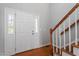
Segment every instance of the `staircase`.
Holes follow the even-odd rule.
[[[51,55],[56,56],[79,56],[79,3],[77,3],[63,18],[61,20],[55,27],[50,29],[50,51]]]

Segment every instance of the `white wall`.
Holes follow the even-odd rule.
[[[74,3],[57,3],[53,4],[52,2],[51,7],[51,26],[49,27],[52,27],[57,24],[57,22],[61,20],[64,15],[67,14],[70,9],[76,4]]]
[[[0,3],[0,8],[3,7],[8,7],[16,9],[27,12],[28,13],[33,14],[39,16],[40,25],[39,29],[40,27],[40,36],[41,34],[40,39],[40,44],[42,45],[50,43],[49,42],[49,23],[48,25],[49,17],[49,4],[43,3],[35,3],[37,4],[33,3],[22,3],[24,4],[20,3],[22,4],[18,3],[17,4],[15,3],[2,3],[1,5]]]
[[[4,16],[3,12],[4,14],[3,9],[4,8],[0,8],[0,56],[3,55],[4,55],[4,39],[3,41],[4,37],[4,28],[3,30],[4,26],[4,22],[3,24],[4,20],[1,19],[5,19],[4,18],[3,14]]]

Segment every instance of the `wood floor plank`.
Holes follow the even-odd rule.
[[[17,56],[49,56],[50,55],[49,46],[47,46],[45,47],[39,48],[28,51],[21,53],[14,55]]]

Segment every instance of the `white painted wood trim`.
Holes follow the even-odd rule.
[[[64,45],[64,49],[66,49],[65,44],[66,37],[65,36],[65,20],[63,26],[64,24],[64,43],[63,41]]]
[[[54,35],[54,31],[53,34],[53,54],[54,52],[54,38],[55,40]]]
[[[74,47],[73,50],[73,54],[77,56],[79,56],[79,48]]]
[[[56,28],[56,47],[59,47],[58,46],[58,37],[57,34],[58,36],[57,30]],[[58,49],[56,48],[56,52],[58,52]]]
[[[69,19],[69,50],[71,53],[71,29],[70,24],[71,26],[70,22],[71,24],[70,19],[70,15],[68,21]]]
[[[61,27],[59,25],[59,34],[60,46],[60,55],[61,53],[61,42],[62,44],[61,39]]]
[[[77,12],[75,12],[75,45],[79,44],[77,42]],[[77,10],[76,9],[76,11],[77,11]]]

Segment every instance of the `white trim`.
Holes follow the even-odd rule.
[[[59,34],[60,46],[60,55],[61,53],[61,42],[62,44],[61,39],[61,27],[59,27]]]
[[[79,48],[73,47],[73,54],[77,56],[79,56]]]
[[[51,44],[49,43],[45,44],[43,44],[33,48],[33,49],[40,48]]]
[[[53,46],[54,44],[54,39],[55,41],[54,35],[54,31],[53,34]],[[53,47],[53,54],[54,52],[54,45]]]
[[[58,36],[57,30],[56,28],[56,47],[59,47],[58,46],[58,37],[57,34]],[[56,48],[56,52],[58,52],[58,49]]]
[[[70,21],[70,15],[69,17],[69,50],[71,53],[71,31],[70,24],[71,26]]]
[[[75,11],[75,45],[79,44],[77,42],[77,15]],[[77,10],[76,9],[76,11],[77,11]]]
[[[64,49],[66,49],[65,44],[66,37],[65,36],[65,20],[64,23]]]

